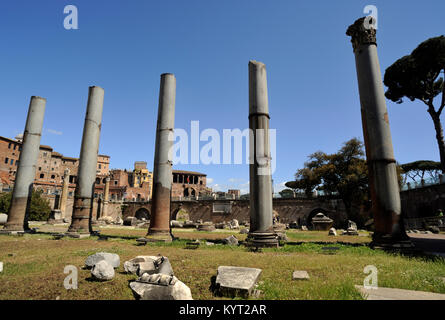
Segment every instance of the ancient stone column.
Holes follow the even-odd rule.
[[[172,180],[172,155],[174,122],[175,108],[176,80],[174,75],[168,73],[161,76],[156,138],[154,162],[153,179],[152,212],[150,219],[150,225],[146,239],[165,241],[171,241],[172,237],[170,231],[170,208]]]
[[[92,230],[91,225],[94,187],[96,176],[97,164],[103,107],[104,91],[101,87],[93,86],[89,88],[89,94],[84,126],[80,155],[77,181],[74,199],[72,221],[68,231],[69,235],[84,237],[89,235]]]
[[[61,195],[60,195],[58,203],[55,204],[55,208],[51,211],[51,214],[47,222],[50,224],[59,223],[63,222],[63,218],[65,218],[64,213],[65,213],[67,197],[69,181],[69,169],[65,169],[64,174],[63,180],[62,191]]]
[[[19,164],[17,169],[16,178],[13,190],[11,204],[8,214],[8,219],[3,231],[10,232],[23,231],[28,230],[27,218],[36,171],[36,165],[39,153],[40,142],[43,123],[46,104],[46,99],[40,97],[32,96],[30,101],[27,119],[22,144],[22,148],[19,159]]]
[[[250,230],[248,238],[248,243],[255,247],[278,246],[277,236],[273,230],[272,207],[272,190],[270,145],[269,132],[269,115],[266,68],[263,63],[255,61],[249,61],[249,128],[251,132],[249,141],[250,149]]]
[[[109,193],[110,181],[110,177],[106,177],[105,182],[106,180],[105,184],[104,193],[104,202],[108,202],[109,200]]]
[[[107,216],[107,212],[109,200],[109,191],[110,181],[110,177],[106,177],[105,182],[104,193],[104,197],[102,203],[101,217],[103,217]]]
[[[348,28],[346,34],[351,37],[355,57],[361,107],[362,122],[368,169],[370,189],[375,230],[373,237],[373,245],[380,246],[412,246],[406,234],[401,217],[401,204],[391,134],[382,80],[377,51],[376,32],[372,25],[372,21],[365,21],[366,18],[361,18]]]
[[[64,172],[63,180],[62,193],[61,193],[59,209],[61,211],[61,215],[62,219],[65,218],[66,218],[65,211],[66,213],[66,208],[67,200],[69,189],[69,179],[70,171],[69,169],[65,169]]]

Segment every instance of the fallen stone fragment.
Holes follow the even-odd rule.
[[[278,234],[277,232],[277,237],[279,241],[288,241],[288,238],[285,232],[279,232]]]
[[[8,214],[0,213],[0,225],[2,225],[6,224],[8,216],[6,215]]]
[[[157,273],[157,269],[155,263],[155,259],[153,260],[151,260],[139,263],[137,273],[138,276],[141,276],[145,274],[152,274]]]
[[[240,225],[239,227],[239,223],[237,219],[232,219],[234,220],[231,220],[228,224],[229,229],[239,229]]]
[[[239,233],[242,234],[248,234],[249,233],[249,229],[245,228],[241,229]]]
[[[159,256],[138,256],[124,263],[124,268],[125,272],[135,274],[141,276],[145,273],[152,274],[157,273],[161,273],[171,275],[173,275],[173,270],[171,265],[167,257]]]
[[[85,266],[88,268],[91,268],[100,261],[105,260],[114,268],[118,268],[120,264],[120,260],[119,255],[111,253],[103,252],[99,252],[88,257],[85,262]]]
[[[309,275],[307,271],[294,271],[292,275],[292,280],[308,280],[310,279]]]
[[[214,224],[210,222],[204,222],[206,223],[202,223],[197,226],[197,230],[200,231],[214,231],[216,229]]]
[[[330,228],[328,235],[333,236],[337,236],[337,233],[335,228]]]
[[[113,279],[115,272],[113,266],[112,266],[105,260],[101,260],[95,264],[91,270],[91,275],[96,279],[103,281],[105,281]]]
[[[185,223],[176,220],[172,220],[170,224],[171,224],[171,227],[176,228],[183,228],[184,224]]]
[[[237,238],[233,235],[229,236],[229,237],[222,240],[225,244],[233,246],[237,246],[239,243]]]
[[[151,275],[145,274],[136,281],[130,283],[130,287],[135,295],[136,299],[147,300],[193,300],[190,288],[176,278],[176,277],[163,274],[155,274]]]
[[[262,271],[261,269],[240,267],[228,266],[220,266],[218,268],[217,275],[215,283],[215,294],[217,294],[228,297],[232,297],[232,298],[237,296],[241,297],[246,298],[253,294],[258,280],[260,276]]]

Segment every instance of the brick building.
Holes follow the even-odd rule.
[[[201,173],[197,172],[178,170],[173,170],[172,197],[193,197],[198,196],[207,195],[211,194],[212,190],[206,186],[206,174]]]
[[[49,146],[41,145],[36,167],[36,174],[34,184],[34,188],[38,190],[43,190],[46,194],[55,193],[61,190],[63,174],[66,168],[70,170],[69,185],[70,196],[72,196],[75,186],[77,176],[79,161],[77,158],[66,157],[55,151]],[[15,180],[22,143],[22,135],[20,135],[13,139],[0,136],[0,172],[2,177],[8,176],[7,183],[2,182],[4,188],[9,186],[11,189]],[[97,171],[98,177],[103,178],[109,173],[109,167],[110,157],[105,155],[98,155]],[[4,177],[2,180],[6,180]]]
[[[147,168],[147,163],[142,161],[135,162],[133,171],[118,169],[110,170],[110,157],[106,155],[98,155],[96,178],[94,197],[98,198],[104,193],[106,177],[110,176],[110,200],[115,201],[125,200],[130,201],[150,201],[152,194],[153,175]],[[79,159],[65,156],[55,151],[49,146],[41,145],[36,168],[36,175],[34,183],[34,188],[48,194],[57,194],[61,192],[63,175],[66,168],[70,170],[69,181],[69,197],[73,197],[75,189],[79,163]],[[5,189],[11,189],[15,180],[22,143],[21,135],[11,139],[0,136],[0,184]],[[172,197],[192,197],[211,194],[212,190],[206,186],[206,174],[191,171],[173,170]]]

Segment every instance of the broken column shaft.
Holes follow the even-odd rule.
[[[110,181],[110,177],[106,177],[105,181],[104,194],[104,202],[108,202],[109,200],[109,193]]]
[[[61,212],[61,216],[63,218],[61,219],[66,218],[65,211],[66,213],[66,206],[69,189],[69,177],[70,171],[69,169],[65,169],[64,172],[63,180],[62,193],[61,193],[59,209]]]
[[[86,113],[79,161],[78,176],[75,192],[72,219],[68,232],[70,234],[85,236],[89,235],[91,231],[91,218],[92,212],[94,187],[96,176],[97,164],[103,107],[104,91],[101,87],[93,86],[89,88],[89,94]]]
[[[102,205],[102,211],[100,216],[103,217],[107,216],[107,212],[109,199],[109,191],[110,181],[110,177],[106,177],[105,181],[104,194]]]
[[[51,211],[51,214],[48,220],[49,225],[50,224],[59,223],[63,222],[63,220],[65,217],[66,206],[68,189],[69,183],[69,169],[65,169],[64,171],[64,175],[62,179],[62,191],[58,201],[59,202],[55,204],[55,208]]]
[[[170,209],[172,178],[172,158],[173,136],[175,108],[176,82],[175,75],[166,73],[161,75],[161,80],[160,89],[155,150],[153,176],[152,213],[150,220],[150,226],[146,238],[152,240],[171,241],[172,237],[170,231]]]
[[[269,133],[269,114],[266,69],[264,63],[253,61],[249,61],[249,105],[250,153],[250,221],[249,243],[255,247],[278,246],[278,241],[276,235],[273,229],[273,218],[271,164]]]
[[[366,18],[361,18],[349,27],[346,34],[351,37],[355,56],[361,107],[362,122],[368,169],[369,181],[375,230],[373,237],[373,243],[377,245],[391,245],[396,242],[402,243],[408,239],[401,218],[401,205],[398,181],[389,122],[376,44],[376,30],[371,23],[373,21],[365,21]],[[411,245],[407,240],[407,246]]]
[[[40,97],[32,96],[30,101],[28,113],[19,160],[12,196],[11,204],[9,209],[7,222],[4,229],[8,231],[23,231],[28,229],[27,218],[36,171],[36,165],[39,153],[41,135],[43,123],[46,104],[46,99]]]

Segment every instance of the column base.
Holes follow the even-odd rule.
[[[141,244],[145,244],[149,242],[172,242],[173,238],[170,232],[170,230],[167,231],[149,230],[149,232],[145,237],[137,239],[137,242]]]
[[[279,244],[278,238],[276,233],[272,232],[250,232],[246,240],[246,246],[253,247],[262,248],[269,247],[274,248],[278,248]]]
[[[57,221],[62,221],[62,214],[61,210],[58,209],[52,210],[49,218],[47,221],[49,223],[54,224],[50,222]]]
[[[411,252],[417,251],[411,239],[407,236],[378,235],[374,234],[372,242],[370,244],[371,249],[378,249],[389,250]]]
[[[27,233],[31,233],[31,231],[15,230],[9,230],[3,229],[1,230],[0,231],[0,235],[23,235]]]
[[[90,233],[86,233],[70,232],[66,232],[64,235],[68,237],[80,239],[88,238],[92,235]]]
[[[47,221],[47,224],[53,225],[58,224],[62,224],[63,222],[62,214],[61,210],[56,209],[51,211],[51,214]]]

